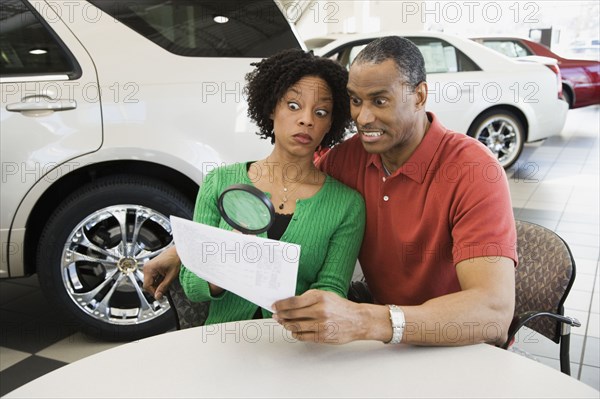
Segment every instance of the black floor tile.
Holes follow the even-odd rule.
[[[19,387],[41,376],[59,368],[67,364],[67,363],[41,357],[34,355],[8,368],[0,373],[0,397]],[[64,381],[66,385],[69,381]]]
[[[0,310],[0,346],[4,346],[13,349],[30,353],[35,353],[73,334],[77,331],[77,326],[61,317],[55,314],[49,314],[32,316]]]
[[[14,284],[10,282],[5,282],[0,285],[0,307],[4,308],[5,305],[22,297],[30,294],[37,290],[37,288],[26,285],[18,284]]]
[[[33,316],[40,316],[40,315],[56,313],[56,309],[52,307],[39,289],[30,292],[15,299],[9,300],[1,306],[3,310],[27,314]]]

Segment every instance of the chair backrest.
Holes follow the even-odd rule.
[[[177,329],[184,329],[204,325],[208,314],[210,302],[193,302],[188,299],[184,292],[178,279],[176,278],[171,284],[168,291],[167,296],[171,306],[174,309],[177,323]]]
[[[516,270],[516,294],[515,315],[528,311],[546,311],[564,315],[563,305],[575,279],[575,263],[570,250],[565,241],[553,231],[539,225],[524,221],[516,220],[517,236],[517,245],[519,260],[519,264]],[[557,343],[560,341],[561,323],[550,318],[543,317],[528,321],[527,326]]]

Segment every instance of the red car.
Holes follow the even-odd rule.
[[[562,78],[563,90],[562,89],[563,97],[569,104],[569,108],[576,108],[596,104],[600,104],[600,61],[567,59],[554,53],[547,47],[541,44],[525,39],[510,37],[490,37],[488,38],[472,38],[477,42],[502,53],[510,57],[519,57],[535,55],[552,58],[557,60]]]

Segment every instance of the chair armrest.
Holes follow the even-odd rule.
[[[535,318],[543,316],[552,318],[566,325],[576,327],[580,327],[581,323],[577,319],[562,315],[557,314],[550,312],[544,312],[528,311],[515,316],[512,321],[510,327],[509,326],[508,338],[505,343],[501,347],[506,350],[516,334],[526,323]]]
[[[364,279],[357,281],[352,281],[348,291],[347,298],[351,301],[358,303],[374,303],[372,295]]]

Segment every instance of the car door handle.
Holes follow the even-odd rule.
[[[20,102],[7,104],[6,109],[12,112],[21,112],[37,114],[42,113],[58,111],[63,111],[75,109],[77,106],[77,102],[73,100],[53,99],[46,95],[33,95],[24,97]]]

